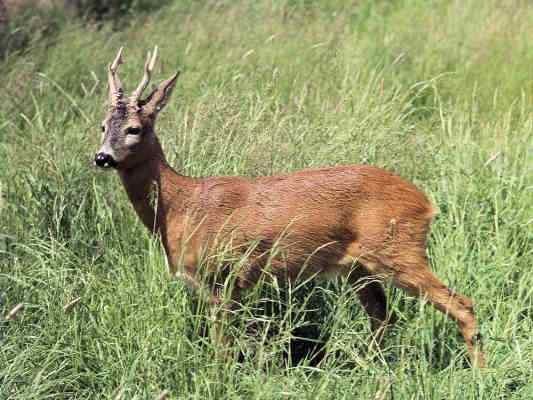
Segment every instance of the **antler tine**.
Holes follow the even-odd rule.
[[[132,93],[131,98],[132,103],[136,104],[142,94],[142,93],[149,83],[150,82],[151,74],[155,65],[155,63],[157,56],[158,48],[156,45],[152,54],[148,52],[146,61],[144,67],[144,74],[142,79],[136,90]]]
[[[109,65],[108,70],[108,75],[109,91],[110,101],[111,105],[115,105],[122,96],[122,85],[118,76],[117,71],[119,65],[123,63],[122,55],[123,47],[120,48],[113,62]]]
[[[120,47],[120,48],[113,62],[110,67],[111,71],[114,73],[116,73],[116,71],[119,65],[123,63],[122,56],[123,47]]]
[[[149,67],[150,72],[152,71],[155,65],[155,62],[157,57],[158,49],[157,45],[155,45],[154,48],[154,52],[151,59]]]

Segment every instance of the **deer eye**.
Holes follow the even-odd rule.
[[[101,131],[104,132],[105,132],[105,125],[102,125],[101,127]]]
[[[126,129],[126,133],[129,135],[137,135],[141,133],[141,128],[139,127],[129,127]]]

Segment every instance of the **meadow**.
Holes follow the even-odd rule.
[[[121,17],[95,24],[54,11],[49,33],[38,15],[19,20],[2,39],[0,125],[0,399],[154,399],[165,391],[169,399],[533,399],[533,91],[533,3],[523,0],[358,0],[316,0],[167,1],[157,9],[125,12]],[[484,370],[470,368],[466,349],[455,324],[432,307],[393,288],[386,288],[397,323],[386,332],[384,350],[369,349],[370,328],[354,293],[344,283],[318,282],[296,285],[283,291],[274,285],[250,292],[230,329],[234,338],[233,358],[217,357],[217,350],[205,332],[212,322],[204,306],[194,300],[181,282],[171,280],[160,243],[151,238],[134,213],[116,174],[97,171],[93,164],[107,101],[106,68],[120,46],[125,47],[121,78],[129,90],[139,81],[146,52],[157,44],[161,53],[154,81],[166,79],[177,69],[182,71],[172,100],[159,119],[157,130],[171,165],[182,174],[193,176],[224,175],[260,176],[318,166],[367,163],[393,170],[422,188],[439,210],[428,244],[432,268],[448,286],[474,299],[488,364]],[[4,318],[19,302],[25,307],[11,320]],[[79,296],[80,301],[65,313],[63,306]],[[10,37],[24,42],[11,48]]]

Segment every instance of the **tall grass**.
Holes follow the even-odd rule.
[[[12,321],[0,320],[0,398],[19,399],[63,398],[153,398],[166,389],[172,398],[227,398],[526,399],[533,397],[533,200],[533,120],[532,116],[533,6],[527,1],[325,1],[262,1],[175,2],[150,15],[141,15],[120,30],[105,25],[98,31],[64,20],[53,43],[35,42],[27,52],[5,59],[0,78],[3,99],[0,108],[0,312],[4,315],[20,302],[25,306]],[[219,357],[205,329],[212,323],[204,306],[196,304],[182,283],[169,279],[163,253],[137,220],[115,174],[98,173],[91,165],[106,100],[105,67],[121,44],[126,47],[121,77],[129,89],[138,83],[146,50],[158,43],[162,57],[156,75],[162,80],[178,69],[183,71],[178,87],[157,128],[171,164],[184,174],[199,176],[222,174],[256,176],[322,165],[369,163],[392,169],[421,186],[440,210],[430,238],[430,259],[435,272],[454,289],[474,299],[489,365],[485,371],[471,370],[456,325],[430,307],[389,287],[390,306],[400,318],[386,334],[386,347],[382,352],[368,351],[369,327],[352,291],[341,282],[308,284],[284,289],[269,286],[249,294],[230,328],[235,338],[234,359]],[[78,296],[82,301],[65,314],[63,306]]]

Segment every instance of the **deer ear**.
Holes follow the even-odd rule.
[[[148,116],[155,116],[164,108],[168,101],[171,95],[176,83],[177,79],[181,73],[178,70],[173,76],[166,80],[162,82],[148,95],[148,97],[139,104],[141,107],[144,114]]]

